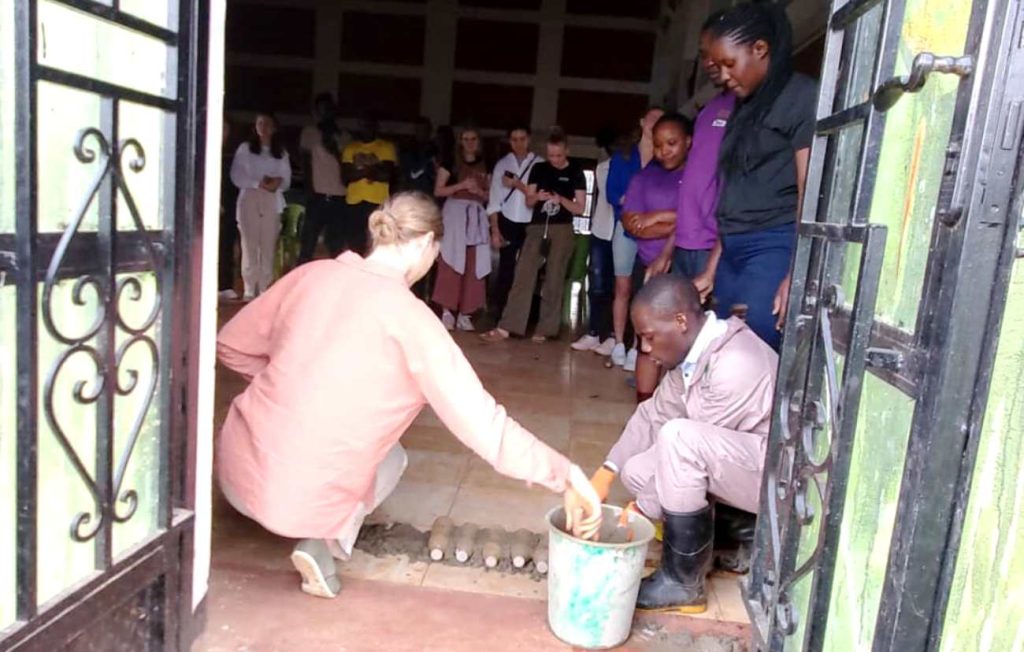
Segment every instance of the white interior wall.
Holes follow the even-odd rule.
[[[220,209],[222,120],[209,118],[206,122],[206,138],[202,249],[199,349],[199,373],[197,390],[196,459],[195,515],[193,577],[193,610],[207,594],[210,572],[212,521],[212,504],[215,371],[215,344],[217,328],[217,280]],[[207,114],[212,118],[223,115],[224,75],[224,47],[226,0],[211,0],[207,87]]]

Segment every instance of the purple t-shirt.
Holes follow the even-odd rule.
[[[718,201],[719,186],[717,173],[718,155],[728,120],[734,108],[736,99],[732,93],[725,92],[718,95],[706,104],[696,118],[691,146],[678,192],[677,221],[675,236],[675,247],[694,250],[705,250],[713,247],[717,238],[717,224],[715,212]]]
[[[676,209],[680,183],[683,173],[683,167],[670,171],[666,170],[656,161],[652,161],[631,179],[623,205],[623,212],[642,213]],[[639,258],[644,265],[650,265],[664,249],[667,238],[648,239],[636,238]]]

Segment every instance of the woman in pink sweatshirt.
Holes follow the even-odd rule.
[[[291,554],[305,592],[331,598],[340,590],[333,557],[347,559],[364,517],[383,501],[397,483],[407,461],[398,440],[428,402],[453,434],[503,474],[563,492],[570,527],[577,536],[594,537],[601,523],[600,502],[582,470],[515,422],[485,389],[461,351],[433,313],[408,289],[434,264],[443,227],[435,201],[420,193],[396,194],[369,217],[369,228],[374,248],[365,260],[353,252],[300,266],[243,309],[220,331],[217,354],[223,364],[250,379],[248,388],[234,399],[217,443],[218,479],[228,501],[237,509],[278,535],[303,539]]]

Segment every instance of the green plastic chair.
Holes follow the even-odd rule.
[[[302,204],[288,203],[282,213],[282,226],[275,257],[275,278],[279,278],[295,266],[300,251],[301,243],[300,236],[305,213],[305,208]]]

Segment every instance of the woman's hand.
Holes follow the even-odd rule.
[[[624,218],[624,228],[630,233],[638,237],[643,237],[644,231],[654,225],[656,221],[645,215],[640,213],[628,213]]]
[[[508,245],[508,242],[503,237],[498,228],[490,228],[490,237],[491,247],[495,249],[501,249]]]
[[[706,302],[714,287],[714,274],[706,270],[700,274],[691,279],[692,284],[694,285],[698,292],[702,303]]]
[[[590,540],[597,540],[602,520],[601,502],[594,488],[578,466],[572,465],[570,469],[569,484],[563,496],[566,519],[565,529],[574,536]]]
[[[788,273],[779,286],[774,298],[772,314],[777,316],[776,326],[777,330],[781,331],[785,325],[786,313],[788,304],[791,279]]]
[[[656,276],[670,272],[672,260],[671,254],[661,253],[647,268],[645,275],[645,281]]]

